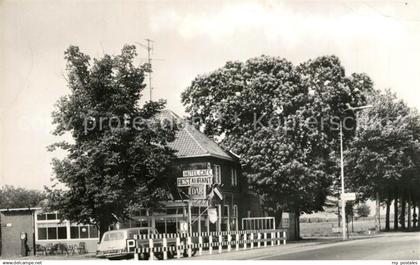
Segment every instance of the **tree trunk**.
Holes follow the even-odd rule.
[[[388,231],[390,230],[390,206],[392,201],[391,196],[389,193],[386,204],[386,209],[385,226],[385,230]]]
[[[406,210],[405,212],[406,206],[406,201],[404,196],[402,196],[401,201],[401,207],[400,222],[401,228],[404,229],[406,228],[405,222],[406,218],[405,220]]]
[[[105,225],[105,224],[103,225],[99,225],[99,241],[101,242],[103,235],[105,232],[109,231],[109,225]]]
[[[394,206],[394,230],[398,230],[398,197],[399,197],[397,192],[395,193]]]
[[[375,221],[375,228],[376,232],[379,232],[380,230],[380,199],[379,192],[376,192],[376,204]]]
[[[413,228],[416,228],[418,225],[418,218],[417,218],[418,216],[416,212],[417,204],[415,200],[413,202]]]
[[[282,227],[282,216],[283,210],[279,209],[274,213],[276,227],[275,228],[281,229]]]
[[[408,222],[407,227],[410,231],[411,227],[411,193],[410,191],[408,195],[407,206],[407,216]]]
[[[297,227],[296,225],[297,231],[296,229],[297,240],[298,240],[302,239],[300,237],[300,211],[296,211],[296,221]]]

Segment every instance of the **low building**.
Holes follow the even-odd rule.
[[[28,254],[32,254],[35,247],[35,234],[34,221],[35,211],[41,208],[15,208],[13,209],[0,209],[0,256],[5,257],[14,257],[21,256],[23,253]],[[27,239],[20,239],[24,235]],[[24,245],[22,245],[22,240],[24,240]]]

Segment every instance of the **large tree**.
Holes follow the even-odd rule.
[[[53,159],[53,166],[56,183],[49,191],[49,205],[51,209],[59,210],[65,218],[75,222],[97,225],[102,233],[113,223],[127,218],[129,207],[148,207],[165,197],[167,193],[162,182],[167,174],[167,168],[174,156],[173,151],[166,144],[174,139],[175,129],[171,124],[162,123],[155,119],[156,114],[164,108],[165,101],[149,102],[140,107],[139,100],[144,87],[144,68],[135,65],[134,60],[137,54],[134,46],[124,46],[120,54],[115,56],[105,55],[92,61],[88,55],[82,53],[78,47],[70,46],[65,53],[67,64],[69,95],[63,97],[59,100],[53,113],[53,122],[56,126],[54,134],[60,136],[65,134],[71,137],[73,141],[64,141],[52,145],[50,149],[61,148],[68,153],[64,159]]]
[[[389,219],[390,205],[393,200],[396,206],[400,200],[405,210],[406,201],[414,202],[419,199],[419,192],[417,188],[420,184],[420,125],[418,112],[409,108],[403,101],[398,99],[389,89],[384,92],[376,91],[369,100],[373,107],[360,113],[358,120],[358,125],[354,139],[348,147],[346,155],[348,179],[348,184],[356,191],[365,198],[379,199],[379,201],[387,204],[386,223],[386,228],[389,229]],[[395,215],[398,216],[398,207],[395,208]],[[398,221],[393,224],[398,227]]]
[[[192,122],[204,130],[207,135],[219,141],[226,149],[231,150],[240,156],[240,160],[245,176],[249,179],[253,189],[262,197],[265,209],[281,220],[282,211],[286,210],[296,214],[321,210],[330,187],[338,172],[336,165],[337,161],[333,159],[337,144],[339,120],[348,117],[353,117],[353,113],[344,111],[351,105],[357,105],[365,103],[363,93],[371,89],[372,83],[366,75],[345,76],[345,72],[336,56],[324,56],[304,63],[296,67],[286,60],[276,57],[262,56],[242,62],[227,62],[225,66],[210,73],[196,77],[182,95],[182,101],[191,117]],[[346,136],[351,136],[352,130]]]
[[[23,208],[40,206],[41,201],[46,198],[43,192],[37,190],[27,189],[6,185],[1,187],[0,192],[0,208]]]

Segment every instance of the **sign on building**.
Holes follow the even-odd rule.
[[[213,174],[212,169],[200,169],[196,170],[184,170],[183,173],[183,177],[202,177],[213,176]]]
[[[212,176],[208,176],[206,177],[185,177],[177,178],[177,186],[180,187],[188,187],[192,185],[211,185],[213,182],[213,178]]]
[[[188,194],[190,195],[190,199],[194,200],[201,199],[206,199],[206,185],[191,185],[188,190]]]
[[[209,208],[208,211],[208,217],[210,222],[214,224],[217,221],[218,217],[216,208]]]

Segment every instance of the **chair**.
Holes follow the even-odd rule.
[[[78,249],[78,253],[81,254],[85,254],[87,253],[86,248],[86,243],[84,242],[79,242],[78,248],[76,249]]]

